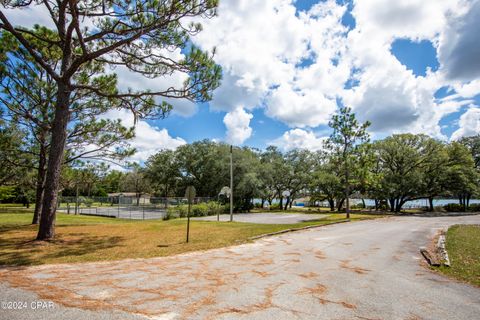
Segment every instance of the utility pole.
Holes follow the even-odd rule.
[[[233,220],[233,145],[231,145],[230,148],[230,222],[234,221]]]

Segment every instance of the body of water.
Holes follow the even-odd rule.
[[[420,200],[409,201],[404,204],[403,208],[412,208],[425,207],[429,206],[428,199],[418,199]],[[443,206],[452,203],[458,204],[459,203],[458,199],[452,199],[434,199],[433,204],[435,206]],[[375,204],[374,199],[364,199],[366,206],[374,206]],[[358,204],[362,203],[362,199],[351,199],[351,205]],[[469,204],[480,204],[480,199],[471,199]],[[323,206],[329,206],[328,202],[326,200],[320,204]],[[254,203],[261,203],[261,199],[254,199]],[[275,204],[279,204],[279,199],[276,199],[272,202]],[[304,204],[296,200],[297,206],[301,206]]]

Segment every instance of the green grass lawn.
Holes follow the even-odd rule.
[[[449,256],[451,264],[451,267],[442,267],[438,269],[443,273],[458,279],[475,285],[480,286],[480,225],[457,225],[450,228],[449,229],[446,236],[446,246]]]
[[[186,230],[186,219],[176,219],[167,221],[155,220],[138,221],[110,218],[87,216],[80,216],[61,214],[57,215],[55,240],[48,242],[42,242],[34,241],[37,231],[37,226],[30,225],[32,218],[32,213],[0,213],[0,265],[38,265],[43,264],[114,260],[130,258],[143,258],[172,255],[185,252],[222,247],[248,241],[248,238],[262,234],[310,225],[322,225],[345,219],[345,214],[333,215],[316,221],[291,224],[260,224],[228,222],[191,221],[190,228],[190,242],[185,244]],[[376,218],[379,216],[373,216],[352,214],[351,221]]]
[[[18,203],[0,203],[0,208],[20,208],[25,207],[22,204]],[[32,204],[29,206],[34,206],[34,204]]]

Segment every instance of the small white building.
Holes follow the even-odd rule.
[[[120,203],[121,204],[136,204],[137,200],[137,194],[134,192],[122,192],[120,193],[108,193],[108,201],[113,203],[116,204]],[[146,193],[141,195],[139,200],[139,204],[149,204],[151,203],[150,199],[153,197],[149,194]]]

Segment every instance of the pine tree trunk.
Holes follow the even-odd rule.
[[[49,240],[54,238],[55,234],[55,223],[58,193],[67,135],[67,126],[70,119],[70,112],[69,108],[70,92],[65,84],[59,83],[57,98],[55,109],[55,114],[52,126],[52,134],[45,184],[43,203],[37,240]]]
[[[350,194],[349,173],[349,170],[347,162],[348,160],[346,156],[345,159],[345,167],[346,165],[345,174],[346,180],[345,193],[345,197],[346,203],[345,207],[346,211],[346,218],[349,219],[350,217],[350,204],[349,200]]]
[[[31,224],[39,224],[42,210],[43,198],[45,183],[46,170],[47,152],[44,133],[42,133],[39,138],[40,142],[39,161],[38,167],[36,189],[35,206],[33,219]]]

